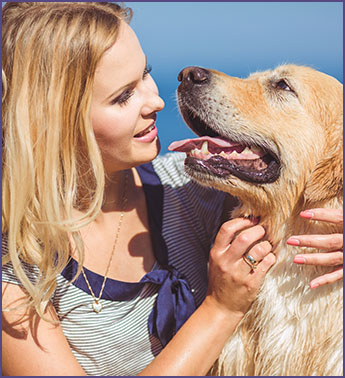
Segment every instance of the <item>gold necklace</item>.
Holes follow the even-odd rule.
[[[125,174],[125,180],[122,199],[122,207],[119,221],[115,238],[110,258],[107,267],[101,288],[100,292],[98,297],[96,297],[87,278],[83,268],[81,270],[89,290],[94,300],[92,304],[93,311],[97,313],[101,312],[103,305],[99,302],[103,292],[112,260],[114,255],[115,249],[118,241],[119,235],[123,221],[124,213],[127,203],[126,193],[128,184],[128,171]]]

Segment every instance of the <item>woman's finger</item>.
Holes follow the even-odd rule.
[[[265,236],[265,230],[261,225],[257,225],[250,228],[244,230],[239,233],[232,242],[229,251],[232,259],[240,259],[255,242],[257,242]]]
[[[222,251],[223,253],[227,249],[237,233],[243,230],[253,226],[259,221],[257,220],[252,220],[248,218],[237,218],[226,222],[221,226],[218,232],[212,249],[218,251]]]
[[[328,284],[334,283],[339,280],[343,279],[343,267],[341,266],[332,272],[319,277],[311,281],[310,286],[311,289],[314,289],[320,286],[322,286]]]
[[[293,262],[299,264],[311,265],[326,266],[335,266],[342,265],[343,261],[343,252],[341,251],[337,251],[333,252],[322,253],[310,254],[300,254],[295,256]]]
[[[246,262],[249,267],[251,267],[251,265],[250,260],[253,259],[254,264],[258,265],[272,250],[272,245],[266,240],[265,240],[254,245],[243,257],[244,261]]]
[[[256,267],[255,269],[250,268],[250,266],[244,262],[243,267],[245,268],[242,268],[248,271],[248,274],[252,275],[251,276],[250,281],[251,279],[251,285],[258,288],[261,284],[267,271],[272,267],[276,261],[276,257],[273,252],[268,252],[270,253],[267,253]]]
[[[300,212],[300,216],[307,219],[311,219],[320,221],[324,221],[337,224],[342,224],[343,222],[343,211],[344,210],[340,209],[317,208],[311,209]]]
[[[287,244],[295,246],[306,247],[312,247],[320,249],[324,249],[333,250],[342,249],[343,245],[343,234],[326,234],[324,235],[300,235],[292,236],[287,240]]]
[[[272,252],[270,252],[263,258],[258,267],[258,274],[262,275],[262,276],[266,274],[266,272],[273,266],[276,261],[276,257],[274,253]]]

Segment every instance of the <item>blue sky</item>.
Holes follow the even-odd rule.
[[[287,62],[309,65],[333,76],[343,83],[343,2],[136,2],[126,1],[126,5],[132,8],[134,13],[131,25],[137,34],[144,50],[153,69],[152,74],[166,103],[165,109],[158,114],[157,125],[162,146],[162,154],[167,153],[167,147],[172,141],[193,136],[178,113],[175,97],[175,92],[178,85],[177,76],[181,69],[191,64],[220,70],[233,76],[246,77],[250,72],[272,68],[279,64]]]

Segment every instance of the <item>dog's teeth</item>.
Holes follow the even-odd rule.
[[[209,154],[208,147],[208,141],[204,141],[202,145],[201,151],[204,155],[208,155]]]
[[[227,156],[225,152],[223,151],[221,151],[221,153],[219,155],[226,158]]]
[[[253,152],[250,148],[246,147],[242,152],[242,153],[247,154],[251,154]]]
[[[239,155],[237,151],[235,150],[231,152],[230,156],[235,156]]]

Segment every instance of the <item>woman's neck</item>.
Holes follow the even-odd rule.
[[[114,211],[119,211],[123,209],[123,204],[124,200],[128,201],[129,193],[133,187],[133,175],[131,170],[122,170],[124,171],[115,172],[110,176],[108,175],[105,180],[105,184],[103,201],[102,210],[103,212]]]

